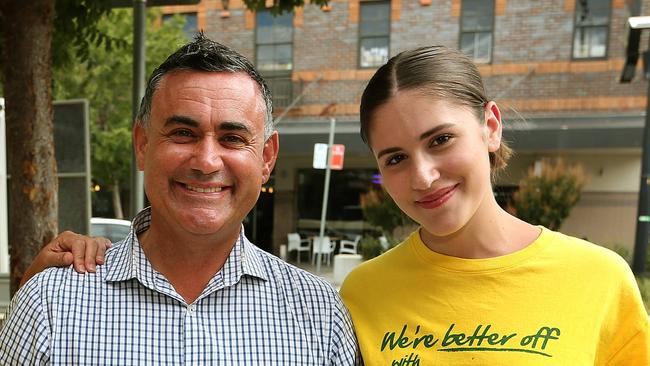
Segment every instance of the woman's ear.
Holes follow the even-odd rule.
[[[499,149],[501,145],[502,133],[502,125],[501,114],[499,109],[497,105],[494,101],[489,101],[484,108],[484,114],[485,124],[487,131],[487,138],[488,148],[489,152],[495,152]]]

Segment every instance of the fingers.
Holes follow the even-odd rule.
[[[106,250],[110,247],[111,243],[108,239],[101,237],[84,237],[85,245],[85,258],[84,265],[86,269],[90,272],[96,272],[96,264],[104,264],[104,257]]]
[[[90,237],[81,235],[66,231],[57,237],[57,241],[56,245],[53,249],[58,252],[67,252],[71,253],[72,260],[74,269],[79,273],[92,272],[96,272],[96,264],[103,264],[106,250],[111,246],[110,240],[102,237]]]
[[[55,238],[42,249],[23,275],[20,286],[26,282],[31,277],[49,267],[59,267],[73,265],[74,269],[79,273],[96,272],[96,264],[103,264],[105,261],[105,254],[107,249],[111,247],[111,241],[102,237],[89,237],[77,234],[70,231],[65,231]]]
[[[100,242],[99,243],[95,259],[97,264],[104,264],[105,260],[105,253],[107,249],[111,247],[112,243],[108,239],[100,237],[96,237],[95,240]]]

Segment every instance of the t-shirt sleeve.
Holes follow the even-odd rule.
[[[624,278],[621,284],[618,304],[612,308],[616,311],[610,316],[613,321],[609,326],[611,327],[612,338],[604,343],[608,345],[605,366],[650,365],[650,327],[649,318],[644,306],[637,284],[632,273],[626,264],[624,271]]]
[[[49,365],[49,328],[43,310],[39,281],[40,276],[38,275],[29,281],[16,294],[12,300],[6,321],[0,331],[0,365]]]

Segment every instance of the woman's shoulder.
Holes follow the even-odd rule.
[[[548,229],[542,228],[542,234],[539,239],[550,249],[547,253],[568,261],[573,265],[581,264],[595,268],[603,269],[608,268],[612,270],[628,272],[630,269],[628,263],[617,253],[608,248],[602,246],[591,242],[585,239],[576,237]]]

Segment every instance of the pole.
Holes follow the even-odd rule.
[[[648,199],[648,191],[650,183],[650,82],[648,82],[647,102],[646,109],[644,130],[643,135],[642,156],[641,177],[638,206],[638,211],[634,253],[632,269],[635,274],[644,274],[646,267],[648,244],[648,233],[650,218],[650,203]]]
[[[8,240],[8,205],[7,187],[8,177],[6,161],[6,133],[4,105],[4,99],[0,97],[0,275],[10,275],[10,269],[9,251]]]
[[[134,37],[133,52],[133,84],[132,107],[132,115],[134,123],[136,118],[140,103],[144,95],[145,75],[145,50],[146,28],[146,0],[133,0]],[[144,207],[144,177],[142,172],[138,170],[135,155],[134,149],[132,152],[131,177],[130,208],[130,217],[132,218]]]
[[[330,178],[331,172],[331,165],[330,163],[332,146],[334,141],[335,124],[336,120],[334,117],[330,117],[330,127],[328,147],[325,176],[323,197],[321,217],[319,235],[319,243],[318,243],[321,247],[318,248],[317,259],[317,273],[320,273],[321,266],[322,250],[322,245],[323,241],[326,217],[327,212],[327,208],[329,189]]]

